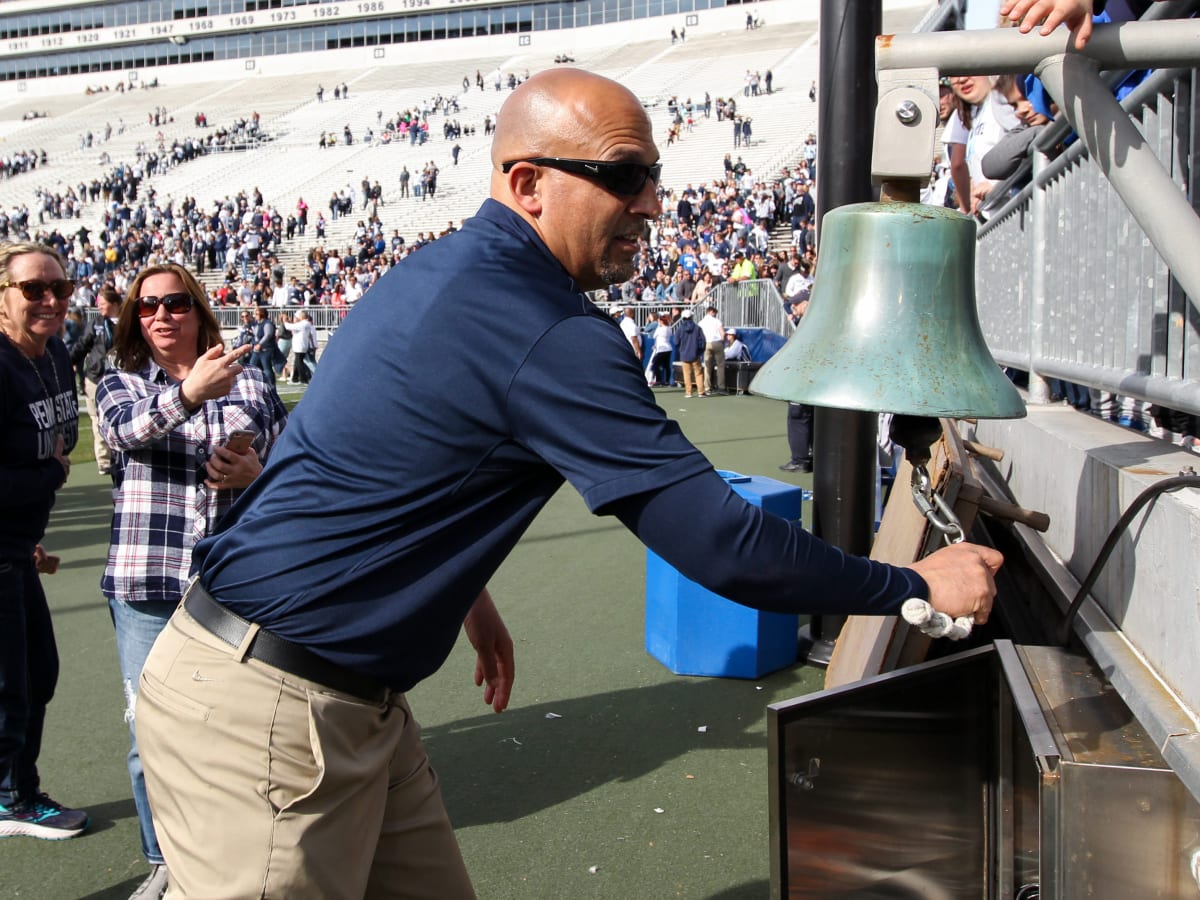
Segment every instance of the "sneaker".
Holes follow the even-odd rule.
[[[60,840],[74,837],[85,830],[90,819],[86,811],[65,808],[43,793],[39,793],[33,800],[17,802],[10,806],[0,805],[0,837],[17,836],[27,836],[50,840]]]
[[[811,461],[789,461],[789,462],[779,466],[779,470],[790,473],[799,473],[804,474],[811,473],[813,469]]]
[[[151,870],[149,874],[130,896],[128,900],[161,900],[168,887],[168,873],[165,864],[156,864],[151,866]]]

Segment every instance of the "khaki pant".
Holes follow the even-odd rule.
[[[685,389],[685,394],[689,396],[693,395],[693,382],[695,385],[697,394],[702,394],[705,388],[704,376],[700,359],[680,362]]]
[[[725,345],[718,340],[707,344],[704,355],[704,366],[708,390],[713,392],[715,383],[717,392],[724,393],[726,389],[725,366]]]
[[[420,898],[456,900],[475,896],[415,722],[403,694],[386,703],[369,703],[293,676],[242,655],[200,626],[181,605],[156,642],[141,676],[136,730],[151,804],[171,883],[167,898]]]
[[[103,474],[107,473],[111,466],[111,449],[102,439],[99,427],[99,417],[96,398],[97,383],[85,378],[84,380],[86,407],[91,423],[93,435],[94,453],[98,469]]]

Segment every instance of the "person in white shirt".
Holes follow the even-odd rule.
[[[806,299],[811,290],[812,278],[802,270],[798,270],[789,277],[784,289],[784,297],[789,305],[800,300]]]
[[[293,363],[292,368],[293,379],[296,383],[307,384],[311,378],[317,344],[317,335],[306,311],[302,309],[297,313],[294,322],[284,318],[281,324],[292,336]]]
[[[969,171],[966,165],[965,150],[968,133],[958,113],[956,99],[949,77],[943,77],[939,83],[939,121],[943,126],[940,137],[943,150],[936,162],[931,183],[922,193],[921,202],[939,206],[947,205],[950,199],[961,212],[967,213],[969,209]],[[951,183],[956,186],[953,198],[949,197]]]
[[[658,324],[654,334],[654,341],[651,360],[652,386],[669,386],[673,384],[673,374],[671,360],[674,347],[672,336],[672,323],[670,315],[664,313],[658,316]]]
[[[359,285],[357,274],[352,273],[348,276],[344,294],[346,303],[349,307],[357,302],[363,296],[363,288]]]
[[[725,330],[725,335],[728,343],[725,349],[724,357],[726,361],[739,362],[751,362],[751,356],[747,346],[740,339],[736,330],[731,328]]]
[[[712,384],[717,384],[717,392],[724,394],[726,390],[725,367],[725,331],[718,317],[716,307],[709,306],[704,317],[698,323],[706,342],[704,357],[705,382],[709,389],[704,392],[706,396],[713,394]]]
[[[641,335],[634,318],[633,317],[633,308],[625,308],[624,314],[619,323],[622,331],[630,343],[638,360],[641,361],[643,357]]]
[[[995,184],[982,175],[982,158],[1006,134],[1023,126],[1015,111],[1001,91],[996,89],[999,79],[983,75],[964,75],[951,78],[951,87],[962,102],[947,124],[945,142],[961,140],[962,129],[966,130],[965,159],[970,180],[969,193],[964,189],[966,199],[972,213],[976,213]],[[956,195],[960,189],[955,178]],[[959,121],[955,129],[955,116]]]

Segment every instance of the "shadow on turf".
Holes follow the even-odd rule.
[[[135,804],[132,798],[126,798],[96,805],[90,805],[86,807],[90,820],[87,830],[83,837],[95,835],[108,830],[115,826],[117,820],[135,818],[137,814]]]
[[[132,797],[87,807],[91,820],[87,832],[76,840],[85,840],[89,837],[114,827],[117,820],[123,819],[136,818],[136,808]],[[80,900],[126,900],[146,876],[143,872],[127,880],[83,896]]]
[[[126,900],[145,878],[144,873],[116,885],[86,895],[79,900]],[[730,900],[738,900],[735,896],[730,895]]]
[[[717,438],[707,440],[699,439],[694,442],[696,447],[701,448],[714,445],[722,444],[778,440],[778,434],[764,434],[762,435],[740,435],[735,437]]]
[[[710,896],[707,900],[762,900],[769,895],[770,887],[768,880],[758,880],[738,885],[719,892]]]
[[[457,828],[513,821],[557,805],[608,783],[636,779],[693,750],[745,749],[763,746],[762,730],[751,731],[766,713],[751,681],[729,679],[679,680],[662,684],[536,704],[509,710],[501,715],[489,713],[425,729],[424,740],[439,778],[451,818]]]
[[[106,480],[92,483],[69,484],[59,491],[48,530],[42,543],[49,552],[62,557],[62,566],[66,568],[78,567],[80,561],[75,551],[81,548],[93,549],[99,539],[106,545],[112,514],[111,486]]]

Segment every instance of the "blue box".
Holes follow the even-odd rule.
[[[755,678],[797,662],[799,615],[760,611],[734,603],[689,580],[652,551],[647,550],[645,650],[676,674]],[[790,520],[800,520],[804,493],[799,487],[768,478],[719,471],[737,494],[764,510]]]

